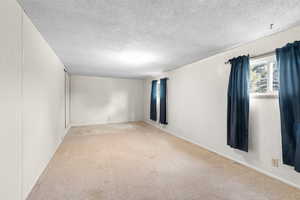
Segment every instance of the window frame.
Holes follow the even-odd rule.
[[[263,93],[253,92],[249,92],[250,99],[251,98],[278,98],[278,91],[274,91],[273,88],[273,84],[274,66],[271,65],[276,65],[276,59],[274,54],[272,55],[266,56],[258,58],[250,59],[250,71],[252,65],[255,64],[266,62],[268,62],[268,67],[267,71],[268,75],[268,85],[267,83],[268,88],[267,92]],[[251,73],[250,75],[250,81],[251,79]],[[251,91],[250,87],[249,90]],[[270,62],[273,61],[275,62]]]
[[[157,80],[157,86],[156,90],[157,94],[156,92],[157,100],[157,106],[156,104],[157,110],[157,116],[160,116],[160,80]]]

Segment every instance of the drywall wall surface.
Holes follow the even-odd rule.
[[[23,138],[23,200],[27,197],[34,185],[52,157],[65,134],[65,81],[64,66],[32,23],[24,13],[23,18],[23,51],[24,53],[23,60],[23,128],[22,132]]]
[[[70,82],[70,77],[71,77],[69,73],[66,72],[65,75],[65,128],[67,132],[70,127],[70,85],[71,87]]]
[[[19,200],[21,195],[20,172],[20,164],[21,159],[20,155],[21,121],[21,109],[20,105],[21,101],[21,9],[15,1],[9,0],[1,0],[0,3],[0,122],[1,120],[0,127],[0,173],[0,199],[7,200]]]
[[[144,80],[128,79],[106,78],[99,77],[81,76],[71,75],[71,124],[76,125],[97,124],[112,123],[143,120],[143,111]]]
[[[300,27],[296,27],[287,31],[263,38],[250,43],[228,51],[194,63],[169,72],[163,75],[169,77],[168,86],[168,126],[162,128],[178,136],[191,141],[211,150],[264,172],[272,176],[276,177],[296,186],[300,187],[300,174],[295,172],[293,168],[282,164],[277,168],[272,166],[272,158],[281,159],[281,148],[280,121],[278,99],[257,99],[251,98],[250,103],[250,128],[249,143],[250,149],[248,153],[235,150],[226,145],[227,99],[227,88],[230,70],[230,65],[225,65],[224,62],[231,58],[242,55],[256,55],[271,51],[288,43],[296,40],[300,40]],[[151,124],[158,125],[149,120],[151,78],[145,82],[145,120]]]

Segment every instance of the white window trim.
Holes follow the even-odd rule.
[[[263,98],[267,99],[278,98],[278,92],[271,92],[269,93],[250,93],[250,98]]]

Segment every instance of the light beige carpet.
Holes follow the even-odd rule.
[[[28,200],[300,200],[300,191],[296,189],[222,157],[177,138],[147,124],[141,123],[129,123],[91,126],[72,128],[50,163],[47,169],[34,188]]]

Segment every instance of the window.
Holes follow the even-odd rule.
[[[158,79],[157,84],[157,95],[156,93],[157,97],[157,107],[156,105],[157,109],[157,113],[159,117],[160,115],[160,82]]]
[[[276,97],[278,94],[279,83],[278,70],[276,63],[275,56],[269,56],[271,57],[267,57],[259,59],[251,60],[250,63],[250,93],[252,97]]]
[[[157,84],[157,91],[156,89],[157,93],[156,92],[157,99],[157,103],[159,106],[160,98],[160,82],[158,79]]]

